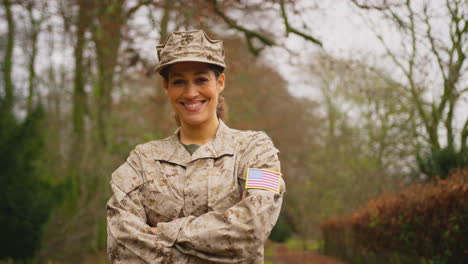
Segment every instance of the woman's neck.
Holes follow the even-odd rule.
[[[219,125],[219,121],[217,118],[211,122],[203,124],[196,126],[192,126],[182,123],[180,130],[180,139],[181,143],[186,144],[192,144],[203,145],[211,140],[215,135]]]

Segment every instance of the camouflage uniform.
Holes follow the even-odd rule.
[[[108,256],[111,263],[172,263],[176,264],[215,263],[263,263],[263,245],[277,220],[280,210],[285,189],[282,178],[279,194],[267,190],[255,189],[247,189],[245,198],[242,197],[247,168],[258,168],[280,171],[280,163],[277,156],[278,151],[268,136],[263,132],[234,130],[228,127],[221,121],[214,138],[191,155],[178,141],[178,130],[174,135],[162,140],[151,141],[137,146],[130,154],[126,162],[113,173],[111,183],[113,195],[107,204],[108,238]],[[153,233],[149,226],[157,226],[157,234]]]

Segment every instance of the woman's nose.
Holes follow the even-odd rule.
[[[188,83],[184,92],[184,96],[188,98],[196,98],[194,97],[198,96],[198,90],[195,84],[191,83]]]

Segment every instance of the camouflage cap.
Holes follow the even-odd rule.
[[[159,72],[167,66],[179,62],[191,61],[208,63],[218,65],[224,68],[226,68],[224,61],[224,49],[222,40],[211,40],[203,30],[193,30],[195,31],[175,32],[170,33],[165,42],[157,46],[157,53],[159,61],[159,65],[154,69]]]

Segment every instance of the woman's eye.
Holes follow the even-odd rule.
[[[174,85],[180,85],[184,83],[184,81],[182,80],[175,80],[171,83]]]
[[[198,78],[197,81],[199,83],[203,83],[207,81],[208,81],[208,79],[203,77],[204,78]]]

